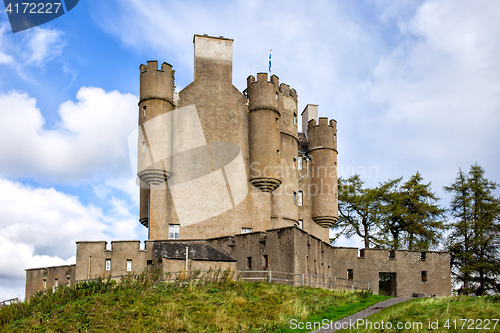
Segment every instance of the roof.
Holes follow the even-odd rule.
[[[235,259],[219,251],[206,243],[194,243],[172,242],[165,242],[159,243],[155,242],[153,248],[155,258],[156,257],[171,259],[180,259],[185,260],[186,256],[186,247],[188,247],[189,254],[188,257],[190,259],[204,261],[214,261],[235,262]]]

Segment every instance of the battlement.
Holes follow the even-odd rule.
[[[337,139],[336,141],[337,127],[336,129],[337,122],[332,118],[329,122],[327,117],[320,117],[318,124],[315,119],[311,119],[308,123],[308,130],[309,150],[320,148],[325,148],[330,149],[337,150]]]
[[[247,94],[249,101],[249,111],[260,109],[269,109],[278,112],[279,86],[279,79],[276,75],[272,75],[269,82],[268,79],[268,73],[257,73],[257,81],[252,75],[247,78]]]
[[[169,101],[173,106],[174,80],[175,72],[170,64],[166,63],[167,62],[162,63],[160,71],[158,68],[158,61],[154,60],[155,61],[148,61],[146,65],[141,64],[140,69],[140,101],[151,99],[159,99]]]
[[[166,62],[163,62],[159,71],[158,66],[158,61],[156,60],[150,60],[152,61],[147,61],[147,65],[141,64],[140,67],[141,74],[142,74],[149,71],[150,73],[154,71],[158,71],[165,72],[172,70],[173,66]]]
[[[296,103],[298,96],[296,90],[292,88],[287,84],[282,83],[279,87],[279,91],[281,92],[283,97],[291,97]]]

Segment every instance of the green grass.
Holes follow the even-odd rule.
[[[383,310],[365,319],[365,322],[378,323],[380,326],[383,320],[385,329],[367,329],[366,324],[361,326],[356,330],[342,330],[342,332],[459,332],[471,332],[475,331],[500,332],[500,322],[495,326],[495,322],[491,319],[500,319],[500,295],[480,297],[459,296],[434,299],[417,299],[408,301]],[[409,323],[408,329],[397,330],[397,323]],[[422,323],[422,329],[417,329],[417,326],[409,328],[417,323]],[[390,322],[393,328],[387,329],[388,322]],[[489,319],[489,323],[488,330],[486,327]]]
[[[101,280],[76,284],[71,287],[60,287],[55,292],[39,293],[29,301],[0,308],[0,332],[197,332],[301,332],[289,328],[291,319],[304,322],[320,321],[325,318],[336,320],[361,310],[388,297],[372,295],[368,292],[354,292],[332,291],[306,287],[292,287],[278,284],[252,283],[231,280],[231,274],[218,272],[210,278],[197,276],[166,283],[144,275],[136,279],[129,277],[122,279],[121,284],[115,281]]]

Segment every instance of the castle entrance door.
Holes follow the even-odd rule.
[[[379,295],[393,296],[393,297],[397,296],[397,294],[396,273],[386,272],[380,272],[379,275]]]

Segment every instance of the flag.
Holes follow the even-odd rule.
[[[272,72],[272,49],[270,50],[269,61],[269,73],[271,76]]]

